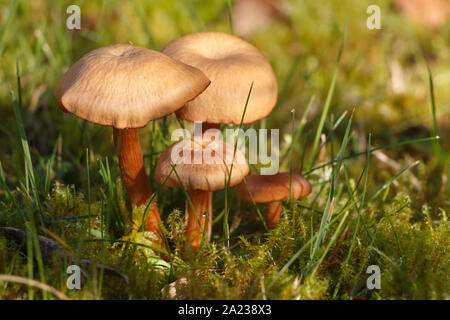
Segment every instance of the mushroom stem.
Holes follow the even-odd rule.
[[[216,129],[220,131],[220,124],[218,124],[205,122],[203,123],[202,124],[202,134],[204,134],[207,130],[212,129]]]
[[[138,206],[144,204],[151,197],[152,193],[147,175],[146,176],[143,160],[143,156],[139,138],[138,129],[124,129],[122,130],[114,129],[114,143],[119,149],[119,162],[121,177],[126,188],[131,202],[132,203]]]
[[[189,195],[195,210],[195,213],[192,209],[188,201],[186,201],[186,230],[187,238],[191,245],[194,252],[197,252],[200,246],[202,239],[203,228],[205,224],[205,212],[208,212],[208,219],[205,234],[205,239],[210,240],[212,221],[212,199],[213,193],[206,191],[191,191]],[[209,129],[215,129],[220,130],[220,124],[204,122],[205,123],[201,123],[202,135]],[[199,224],[195,215],[196,212],[198,219],[200,221],[201,227]]]
[[[272,201],[274,202],[269,202],[267,205],[266,218],[266,222],[269,229],[274,229],[279,222],[280,221],[281,205],[282,205],[281,201]]]
[[[152,197],[152,191],[145,171],[142,151],[140,143],[138,129],[114,129],[114,143],[119,149],[119,166],[122,180],[127,190],[131,203],[137,206],[145,204]],[[160,230],[159,226],[160,220],[159,212],[156,203],[151,206],[148,216],[146,230],[151,231],[159,237]]]
[[[194,252],[197,252],[201,244],[203,231],[206,222],[205,240],[209,240],[211,235],[212,219],[212,192],[200,191],[194,191],[192,190],[188,193],[195,211],[195,213],[187,200],[186,203],[186,233],[188,242],[190,243]]]
[[[210,123],[206,122],[202,124],[202,134],[204,134],[207,130],[212,129],[216,129],[220,131],[220,124],[214,123]],[[211,228],[212,214],[210,214],[209,217],[210,220],[208,222],[208,228],[206,231],[206,233],[208,241],[210,240],[211,232]],[[212,200],[213,192],[207,192],[210,200],[210,207],[208,211],[212,213]]]

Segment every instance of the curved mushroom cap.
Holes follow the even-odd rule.
[[[249,189],[255,202],[260,203],[279,201],[289,198],[289,173],[284,172],[272,175],[252,175],[247,177],[246,181]],[[291,187],[292,195],[295,198],[303,197],[307,195],[311,192],[311,185],[305,178],[298,174],[292,173],[292,183]],[[246,201],[251,202],[251,199],[246,186],[243,182],[238,189],[238,197]]]
[[[163,117],[174,112],[201,93],[208,86],[210,82],[200,70],[175,60],[161,53],[152,50],[125,44],[116,44],[91,51],[85,55],[73,65],[69,69],[61,78],[55,87],[55,96],[59,103],[61,109],[66,112],[70,112],[82,119],[102,125],[111,126],[119,129],[130,128],[139,128],[145,126],[149,121]]]
[[[277,99],[277,83],[273,70],[266,58],[252,45],[237,37],[226,34],[213,32],[188,35],[177,39],[171,42],[164,48],[162,52],[173,58],[202,70],[211,81],[211,85],[199,96],[177,112],[178,117],[192,122],[199,121],[213,123],[239,124],[243,114],[250,87],[253,81],[253,86],[243,123],[250,123],[268,116],[275,106]]]
[[[184,186],[188,190],[216,191],[224,189],[226,185],[225,179],[229,179],[231,164],[233,165],[229,187],[239,184],[242,180],[249,172],[249,167],[243,154],[237,149],[233,162],[234,147],[231,145],[222,141],[214,141],[203,137],[203,140],[197,138],[191,139],[185,139],[172,145],[162,153],[158,161],[155,171],[154,178],[157,183],[165,185],[172,188],[182,188],[176,175],[171,166],[175,164],[175,170]]]

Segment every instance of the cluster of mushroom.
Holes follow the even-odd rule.
[[[250,171],[243,155],[231,145],[206,133],[220,129],[220,124],[240,124],[249,90],[253,86],[243,121],[244,125],[269,116],[277,101],[277,85],[274,73],[268,61],[254,46],[237,37],[221,33],[209,32],[188,35],[172,41],[160,52],[130,45],[120,44],[103,47],[90,52],[77,61],[60,79],[55,89],[55,94],[61,109],[93,123],[114,127],[114,143],[118,148],[120,173],[131,203],[138,206],[148,203],[153,194],[145,171],[138,129],[145,126],[150,121],[175,113],[180,119],[204,124],[202,139],[190,138],[175,143],[162,153],[155,169],[154,180],[159,183],[174,188],[185,188],[190,198],[186,202],[186,236],[195,253],[203,242],[210,239],[212,222],[212,192],[240,184]],[[238,196],[245,200],[252,199],[257,202],[269,202],[267,219],[269,227],[275,227],[280,215],[280,201],[289,196],[298,197],[308,194],[311,188],[308,182],[300,176],[296,175],[286,181],[286,172],[271,176],[251,176],[247,178],[247,184],[239,186]],[[158,239],[154,245],[165,250],[160,226],[161,222],[156,202],[149,209],[145,229],[154,233]],[[184,159],[195,158],[199,153],[201,161],[178,162],[179,158],[174,150],[181,150]],[[215,154],[215,161],[205,162],[206,152]]]

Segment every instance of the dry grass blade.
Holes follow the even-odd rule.
[[[59,291],[53,287],[46,284],[33,279],[30,279],[14,275],[0,274],[0,281],[11,282],[23,284],[29,286],[35,287],[44,291],[46,291],[52,294],[58,298],[62,300],[71,300],[70,298],[63,293]]]

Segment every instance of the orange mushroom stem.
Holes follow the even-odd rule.
[[[275,202],[270,202],[267,204],[266,219],[267,227],[270,229],[274,229],[278,224],[280,220],[282,202],[280,201],[273,201]]]
[[[143,155],[140,142],[138,129],[114,129],[114,143],[119,150],[119,165],[122,180],[126,188],[131,203],[137,206],[145,204],[149,201],[153,193],[152,192],[148,178],[144,168]],[[160,228],[160,217],[158,208],[155,202],[150,208],[145,229],[154,233],[158,238],[161,233]],[[159,243],[162,248],[163,242],[161,238]]]
[[[203,237],[203,231],[205,235],[205,238],[209,241],[211,237],[212,221],[212,202],[213,192],[205,191],[191,191],[189,193],[195,212],[186,200],[186,215],[187,219],[186,228],[186,236],[191,245],[194,252],[197,252],[200,247]],[[204,122],[202,125],[202,135],[210,129],[215,129],[220,131],[220,124]],[[206,220],[206,230],[204,229]]]
[[[212,222],[212,192],[204,191],[190,191],[189,196],[192,203],[192,207],[187,200],[186,203],[186,234],[188,242],[190,243],[194,252],[197,252],[200,247],[203,237],[209,241],[211,236]]]
[[[220,130],[220,124],[215,123],[211,123],[205,122],[203,123],[202,124],[202,134],[204,134],[207,130],[211,129],[215,129]]]
[[[143,155],[140,143],[138,129],[114,129],[114,143],[119,149],[119,163],[122,180],[127,190],[131,203],[138,206],[146,203],[151,197],[152,193],[148,179],[144,168]]]

